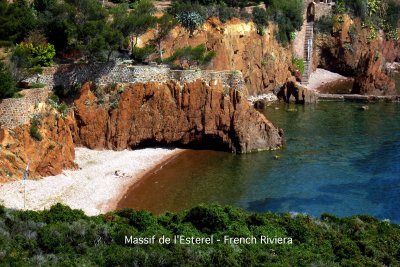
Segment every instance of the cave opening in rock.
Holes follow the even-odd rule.
[[[181,141],[171,142],[159,141],[152,139],[143,140],[139,144],[131,149],[152,148],[160,147],[167,148],[178,148],[200,150],[213,150],[220,151],[231,152],[232,150],[231,146],[220,137],[215,135],[202,134],[201,137],[198,136],[190,138],[193,140],[188,143]]]

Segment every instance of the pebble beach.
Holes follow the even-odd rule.
[[[32,210],[41,210],[50,208],[53,204],[60,203],[65,204],[75,209],[81,209],[88,215],[95,215],[108,212],[116,208],[116,204],[132,184],[136,182],[148,172],[156,167],[161,169],[163,165],[179,153],[183,149],[150,148],[134,150],[114,151],[98,151],[85,148],[76,148],[76,162],[80,168],[76,170],[64,170],[60,175],[44,177],[38,180],[26,180],[25,189],[25,209]],[[13,209],[24,209],[24,190],[21,181],[15,181],[10,183],[0,184],[0,204]]]

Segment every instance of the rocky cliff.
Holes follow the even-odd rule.
[[[76,131],[74,135],[76,143],[94,149],[100,149],[104,148],[118,150],[153,145],[180,145],[193,147],[217,149],[242,153],[254,151],[278,148],[282,146],[282,131],[275,127],[261,114],[251,107],[240,92],[233,90],[227,93],[219,82],[212,81],[211,86],[199,81],[184,84],[183,86],[173,81],[166,83],[139,83],[121,86],[112,89],[109,93],[109,100],[102,101],[97,97],[98,93],[89,83],[85,84],[81,91],[80,97],[74,102],[75,108]]]
[[[39,141],[33,138],[30,123],[12,129],[0,128],[0,182],[21,179],[27,163],[29,162],[30,178],[59,174],[63,170],[77,167],[74,161],[74,145],[85,146],[92,149],[111,149],[118,150],[156,145],[173,145],[202,148],[206,148],[244,153],[254,151],[280,148],[283,142],[282,131],[271,124],[264,116],[249,105],[241,92],[223,87],[222,83],[212,80],[209,85],[199,80],[182,85],[172,81],[165,83],[139,83],[109,87],[96,88],[87,82],[82,88],[79,96],[74,102],[74,110],[64,120],[53,108],[44,106],[39,115],[38,130],[43,139]]]
[[[27,164],[29,161],[30,179],[42,176],[55,175],[61,173],[62,169],[68,169],[76,167],[74,160],[74,146],[69,124],[73,125],[71,118],[63,119],[58,117],[54,114],[48,114],[40,120],[39,130],[43,138],[40,142],[36,140],[30,135],[30,124],[28,124],[11,129],[4,128],[0,129],[0,182],[21,179]]]
[[[316,47],[314,59],[315,59],[314,65],[348,76],[354,76],[355,80],[353,89],[353,93],[380,95],[387,95],[396,94],[395,85],[394,81],[386,75],[384,65],[387,62],[392,62],[398,58],[400,53],[400,43],[397,41],[387,41],[379,32],[375,38],[368,28],[363,28],[360,19],[352,19],[348,16],[343,16],[342,20],[334,25],[331,35],[322,34],[318,34],[316,38]]]
[[[270,25],[263,36],[257,33],[257,28],[253,22],[245,22],[238,19],[233,19],[225,23],[220,22],[217,18],[210,18],[202,27],[195,31],[194,35],[190,36],[188,32],[180,26],[176,26],[163,42],[163,47],[166,52],[164,56],[168,57],[172,51],[188,45],[195,46],[201,44],[205,44],[207,48],[216,52],[216,57],[208,67],[208,69],[217,70],[238,70],[242,72],[244,77],[247,88],[250,95],[254,95],[266,93],[283,86],[291,77],[290,69],[292,65],[292,56],[291,49],[282,47],[276,40],[273,32],[274,26]],[[143,44],[147,40],[151,38],[150,34],[142,38]]]

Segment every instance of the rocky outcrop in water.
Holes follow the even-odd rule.
[[[385,62],[394,62],[400,53],[400,45],[399,41],[388,41],[378,34],[376,38],[372,39],[370,31],[362,27],[360,19],[352,19],[347,16],[343,16],[343,20],[334,27],[331,35],[326,35],[318,34],[316,41],[316,53],[314,65],[348,76],[354,76],[355,80],[352,93],[378,95],[389,95],[396,94],[395,85],[394,81],[386,75],[384,66]]]
[[[180,145],[192,147],[217,149],[243,153],[261,150],[276,149],[282,146],[282,131],[274,126],[260,113],[251,107],[240,92],[232,90],[228,93],[218,81],[212,81],[210,86],[198,80],[198,81],[181,85],[176,82],[161,83],[139,83],[120,86],[112,89],[106,101],[99,99],[96,95],[96,90],[88,83],[84,85],[79,98],[74,102],[76,125],[75,139],[76,143],[94,149],[100,149],[104,148],[118,150],[153,145]]]

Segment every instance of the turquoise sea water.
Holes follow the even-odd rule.
[[[188,208],[197,204],[207,202],[233,205],[254,211],[295,212],[307,213],[317,217],[326,212],[341,216],[348,216],[356,214],[369,214],[382,219],[387,218],[400,224],[400,104],[386,103],[368,104],[369,110],[360,111],[361,103],[322,102],[314,105],[298,106],[282,104],[273,104],[262,111],[274,124],[284,129],[287,145],[283,150],[242,155],[211,151],[189,151],[184,153],[156,173],[151,175],[131,189],[125,199],[121,201],[119,207],[145,208],[157,213]]]

